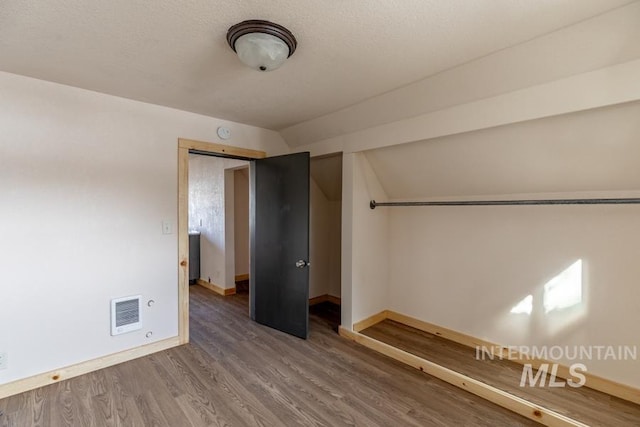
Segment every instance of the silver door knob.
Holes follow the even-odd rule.
[[[304,260],[298,260],[297,262],[296,260],[295,266],[298,268],[302,268],[306,267],[310,265],[311,264]]]

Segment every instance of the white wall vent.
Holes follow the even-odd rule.
[[[141,315],[141,295],[125,297],[111,300],[111,335],[113,336],[140,329],[142,328]]]

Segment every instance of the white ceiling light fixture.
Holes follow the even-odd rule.
[[[297,46],[297,41],[291,32],[283,26],[265,20],[247,20],[233,26],[228,30],[227,40],[231,48],[235,51],[242,62],[252,68],[261,71],[271,71],[278,68],[294,53]]]

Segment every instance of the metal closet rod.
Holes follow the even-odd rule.
[[[586,199],[549,199],[515,200],[494,200],[462,201],[432,201],[420,202],[416,201],[398,202],[377,202],[374,200],[370,200],[370,208],[383,207],[412,206],[511,206],[534,205],[594,205],[617,204],[640,204],[640,198],[596,198]]]

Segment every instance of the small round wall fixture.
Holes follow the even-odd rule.
[[[259,71],[271,71],[280,67],[296,50],[297,42],[292,33],[283,26],[264,20],[247,20],[232,26],[227,33],[227,40],[231,48],[235,51],[242,62],[250,67]]]
[[[222,126],[221,126],[217,128],[217,136],[223,140],[227,140],[230,138],[231,134],[231,133],[230,129]]]

